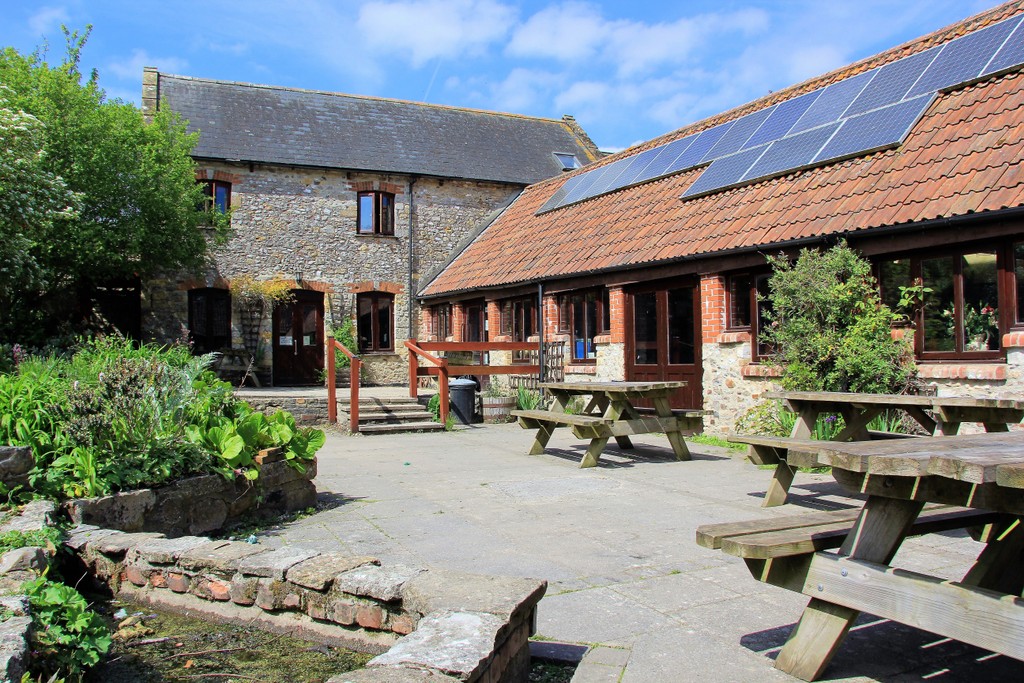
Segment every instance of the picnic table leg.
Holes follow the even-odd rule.
[[[795,468],[791,466],[784,460],[779,459],[773,477],[768,486],[762,507],[772,507],[784,504],[788,495],[788,491],[793,481],[795,474]]]
[[[687,461],[691,460],[691,455],[686,444],[681,432],[677,429],[665,433],[674,451],[677,461]],[[674,418],[667,396],[653,399],[656,414],[660,417],[665,418]]]
[[[597,466],[599,458],[608,441],[608,437],[598,437],[591,440],[586,453],[581,462],[580,468],[587,468]]]
[[[620,419],[624,413],[628,413],[629,401],[619,400],[611,400],[606,397],[602,407],[603,411],[603,417],[614,421]],[[635,448],[628,436],[624,435],[615,437],[617,445],[623,449],[631,449]]]
[[[1021,556],[1024,551],[1024,525],[1018,517],[1009,522],[994,525],[989,531],[991,536],[974,564],[964,577],[962,583],[1018,596],[1022,592],[1021,561]]]
[[[551,437],[555,428],[555,424],[546,422],[537,422],[538,431],[533,444],[529,452],[530,455],[539,455],[544,453],[545,448]]]
[[[867,424],[878,415],[882,412],[881,408],[872,407],[858,411],[852,408],[841,411],[845,424],[845,428],[832,439],[838,441],[844,441],[853,440],[857,441],[868,440],[870,439],[867,429]]]
[[[1004,422],[986,422],[982,424],[987,432],[1009,432],[1009,426]]]
[[[776,668],[807,681],[816,680],[825,670],[853,622],[859,614],[859,610],[843,607],[812,597],[801,616],[800,620],[776,659]],[[875,563],[888,564],[895,554],[907,532],[923,507],[924,503],[871,496],[867,501],[858,519],[839,551],[840,555]]]
[[[818,416],[818,409],[812,405],[804,406],[795,405],[791,402],[786,402],[790,410],[796,413],[796,420],[791,433],[791,437],[797,439],[810,439]]]

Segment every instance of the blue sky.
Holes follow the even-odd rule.
[[[82,60],[85,73],[96,67],[107,95],[139,103],[143,65],[182,75],[395,98],[548,117],[573,114],[602,150],[622,149],[896,45],[999,4],[996,0],[688,0],[673,2],[556,2],[500,0],[383,0],[369,3],[338,0],[203,0],[70,0],[64,1],[0,0],[0,44],[28,52],[46,42],[52,63],[63,55],[62,23],[75,30],[94,25]]]

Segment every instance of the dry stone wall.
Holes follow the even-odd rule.
[[[256,624],[270,630],[286,630],[299,636],[379,654],[363,672],[347,673],[330,681],[407,681],[430,672],[429,680],[489,683],[526,682],[529,669],[529,637],[534,632],[536,606],[547,588],[544,581],[382,565],[378,559],[287,546],[274,550],[258,545],[196,537],[166,538],[158,534],[128,533],[81,525],[71,532],[66,542],[96,577],[108,583],[114,592],[136,601],[235,623]]]

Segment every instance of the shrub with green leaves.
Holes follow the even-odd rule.
[[[898,316],[882,303],[870,264],[842,242],[826,251],[803,249],[794,264],[780,256],[769,258],[774,271],[769,281],[771,309],[766,315],[769,323],[763,332],[764,340],[775,350],[771,361],[782,369],[781,385],[788,390],[841,391],[876,393],[905,393],[910,386],[915,372],[912,350],[906,340],[892,338],[891,326]]]
[[[33,664],[36,672],[46,676],[57,675],[78,678],[88,668],[96,665],[109,650],[111,643],[109,630],[99,615],[90,609],[86,599],[72,587],[48,579],[43,575],[22,585],[29,600],[33,625],[30,643],[33,654]]]
[[[35,490],[56,498],[106,495],[113,492],[154,486],[195,474],[219,472],[230,478],[242,473],[251,480],[259,476],[252,459],[260,448],[282,447],[288,462],[300,470],[324,443],[323,431],[297,427],[292,416],[283,412],[267,418],[233,396],[231,387],[207,369],[213,357],[193,357],[185,347],[134,346],[128,341],[105,339],[85,342],[71,358],[30,359],[20,363],[15,373],[0,374],[0,444],[31,446],[37,464],[30,479]]]

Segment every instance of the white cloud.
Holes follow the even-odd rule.
[[[62,24],[66,24],[69,20],[69,16],[66,9],[62,7],[44,7],[29,17],[28,23],[31,30],[34,34],[40,36],[48,34],[54,31]]]
[[[503,39],[516,19],[517,13],[513,7],[491,0],[410,0],[403,2],[377,2],[363,5],[360,9],[356,27],[371,49],[385,53],[407,55],[415,68],[435,58],[453,58],[467,54],[479,54],[489,45]]]
[[[117,78],[141,81],[143,66],[154,66],[159,68],[161,72],[183,73],[188,65],[188,61],[173,57],[155,57],[148,54],[145,50],[135,49],[129,57],[116,62],[112,62],[107,65],[108,71]]]
[[[512,70],[504,80],[495,84],[491,87],[490,98],[495,108],[504,111],[521,112],[535,110],[543,106],[542,103],[550,100],[550,94],[560,85],[560,78],[556,75],[548,72],[531,70],[523,68],[517,68]]]
[[[597,52],[614,29],[614,22],[606,21],[595,6],[581,2],[570,2],[545,8],[533,15],[514,32],[506,51],[510,56],[536,58],[549,58],[569,62],[586,60]]]

